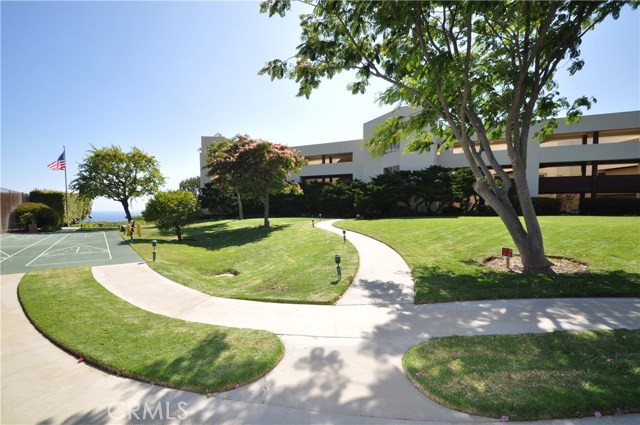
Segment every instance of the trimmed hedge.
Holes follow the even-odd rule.
[[[55,211],[58,217],[59,222],[55,223],[55,225],[59,225],[64,218],[65,202],[65,196],[64,192],[53,191],[36,189],[29,193],[29,201],[33,203],[37,203],[44,204],[49,207]]]
[[[579,209],[581,214],[613,216],[630,215],[640,215],[640,199],[636,198],[586,198],[581,200]]]
[[[23,215],[28,213],[33,215],[38,226],[42,228],[55,228],[59,227],[59,222],[60,218],[57,212],[50,207],[42,203],[26,202],[17,206],[13,214],[15,218],[16,223],[20,223],[20,220]]]

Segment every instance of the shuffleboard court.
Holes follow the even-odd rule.
[[[0,274],[6,274],[21,273],[37,269],[108,265],[141,262],[142,260],[126,241],[115,231],[62,232],[43,234],[4,234],[0,236]]]

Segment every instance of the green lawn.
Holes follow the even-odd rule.
[[[459,301],[463,300],[565,297],[619,297],[640,296],[640,217],[545,216],[539,218],[545,239],[546,255],[572,258],[588,264],[589,273],[554,276],[540,275],[525,276],[513,273],[492,271],[482,266],[487,257],[499,255],[502,246],[515,248],[502,222],[496,217],[420,218],[340,221],[337,226],[368,235],[386,243],[399,252],[411,267],[416,285],[416,299],[418,303]]]
[[[189,227],[185,230],[183,243],[178,243],[175,234],[159,231],[152,227],[143,227],[143,238],[136,237],[132,246],[152,268],[169,279],[210,295],[223,297],[274,302],[328,304],[334,303],[346,289],[355,275],[358,265],[357,251],[349,242],[345,244],[340,236],[311,226],[311,220],[294,218],[281,219],[272,218],[270,231],[261,228],[262,219],[229,220],[201,223]],[[342,255],[342,281],[337,280],[334,254]],[[152,262],[151,240],[158,240],[156,263]],[[234,276],[219,277],[223,274],[233,274]]]
[[[548,334],[499,336],[455,337],[436,338],[413,348],[404,355],[403,363],[408,375],[421,391],[437,402],[453,409],[473,414],[497,418],[508,415],[511,420],[531,420],[593,416],[599,411],[603,416],[640,411],[640,331],[616,330],[612,331],[558,332]]]
[[[206,394],[228,390],[256,380],[275,367],[283,355],[284,347],[276,335],[269,332],[222,327],[183,321],[151,313],[131,305],[112,294],[94,280],[89,268],[34,271],[25,275],[19,286],[19,298],[28,316],[37,328],[57,344],[76,356],[82,356],[89,363],[115,374],[170,387]]]

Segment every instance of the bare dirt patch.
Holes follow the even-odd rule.
[[[587,270],[587,265],[578,261],[566,258],[558,257],[548,257],[553,264],[551,268],[556,274],[565,274],[569,273],[573,274],[578,273],[585,273]],[[505,271],[519,273],[523,273],[523,266],[520,257],[514,256],[516,257],[511,258],[509,268],[507,268],[506,259],[501,257],[491,257],[484,262],[484,266],[491,269],[501,271]]]

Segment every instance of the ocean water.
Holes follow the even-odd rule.
[[[91,218],[87,217],[85,221],[90,222],[98,222],[102,221],[111,222],[125,222],[126,220],[124,211],[123,209],[118,211],[93,211],[89,214]],[[132,217],[140,216],[142,211],[134,210],[130,210]]]

